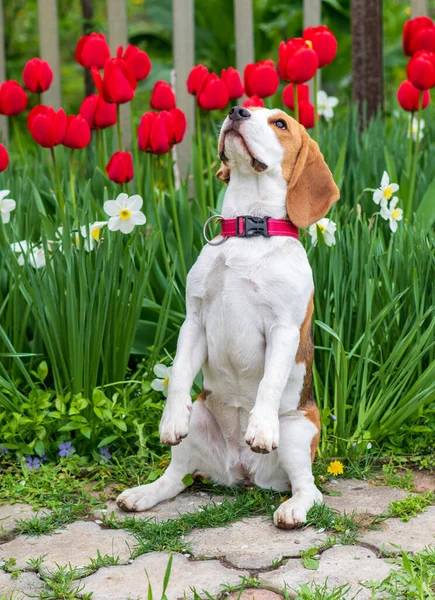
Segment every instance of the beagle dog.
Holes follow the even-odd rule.
[[[222,162],[217,177],[228,183],[222,209],[223,223],[236,223],[237,235],[218,236],[203,248],[187,279],[186,319],[181,328],[169,385],[167,402],[160,425],[161,442],[173,446],[171,463],[164,474],[155,482],[123,491],[116,502],[123,510],[144,511],[184,490],[183,478],[188,474],[200,473],[217,483],[229,486],[252,485],[279,491],[292,490],[292,497],[280,505],[274,514],[274,524],[281,528],[292,528],[305,522],[307,511],[323,497],[315,485],[311,466],[319,442],[320,420],[312,389],[312,367],[314,351],[311,327],[314,288],[312,273],[303,245],[286,228],[306,227],[322,218],[339,198],[339,191],[317,145],[301,125],[282,111],[238,106],[232,109],[222,125],[219,141],[219,155]],[[191,391],[194,378],[203,369],[203,392],[192,404]],[[269,222],[278,234],[270,234],[265,223]]]

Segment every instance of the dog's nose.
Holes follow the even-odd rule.
[[[251,114],[247,109],[242,106],[237,106],[232,108],[229,112],[229,116],[230,120],[234,121],[241,120],[249,118]]]

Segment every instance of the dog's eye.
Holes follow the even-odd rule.
[[[287,129],[287,125],[285,121],[281,119],[280,119],[273,122],[275,126],[276,126],[281,129]]]

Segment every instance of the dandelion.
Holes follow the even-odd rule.
[[[59,456],[63,457],[67,457],[76,451],[75,450],[75,449],[71,442],[66,442],[64,443],[59,443],[58,447],[59,449],[59,453],[58,451]]]
[[[108,221],[98,221],[89,225],[89,229],[87,226],[82,226],[80,230],[82,235],[85,239],[84,247],[88,252],[93,250],[100,240],[102,227],[106,226]],[[90,234],[88,239],[88,229]]]
[[[106,446],[99,448],[99,453],[101,456],[101,460],[106,463],[110,460],[112,456],[107,446]]]
[[[327,469],[327,472],[334,476],[335,476],[343,474],[344,470],[343,464],[340,461],[336,460],[335,461],[331,461]]]
[[[143,203],[142,197],[136,194],[130,197],[126,193],[122,193],[114,200],[109,200],[104,203],[104,209],[106,213],[110,218],[108,222],[108,228],[112,231],[120,230],[122,233],[127,234],[131,233],[136,225],[142,225],[146,223],[146,217],[140,210]]]
[[[16,206],[15,200],[10,199],[6,199],[6,196],[11,192],[8,190],[2,190],[0,193],[0,215],[1,219],[4,224],[8,223],[10,220],[10,213],[15,210]]]
[[[26,455],[25,458],[26,459],[25,466],[30,470],[35,470],[39,469],[41,465],[41,460],[35,456],[33,459],[31,455]]]
[[[331,246],[335,244],[335,233],[337,228],[336,223],[331,220],[327,218],[322,218],[316,223],[315,223],[309,227],[309,232],[311,239],[313,245],[317,245],[318,241],[318,232],[320,231],[324,241],[327,246]]]
[[[24,266],[25,262],[25,256],[27,256],[30,264],[33,268],[38,269],[44,267],[46,264],[46,258],[43,246],[38,246],[30,244],[26,240],[14,243],[10,246],[13,252],[19,253],[18,262],[19,266]]]
[[[338,98],[332,96],[328,96],[325,91],[319,90],[317,93],[317,110],[319,115],[324,117],[328,122],[334,115],[334,109],[338,103]]]
[[[381,181],[380,187],[374,191],[373,196],[373,201],[377,204],[382,206],[386,204],[391,198],[395,192],[399,190],[399,185],[396,183],[390,183],[390,179],[388,173],[384,171]]]
[[[410,126],[408,129],[407,136],[409,140],[412,134],[412,138],[415,142],[417,139],[417,132],[419,135],[419,140],[418,138],[419,143],[423,138],[424,134],[423,130],[425,126],[425,123],[424,119],[420,119],[420,131],[418,131],[418,121],[417,117],[413,116]]]
[[[154,390],[162,392],[166,398],[168,394],[168,388],[170,375],[172,368],[167,366],[163,364],[156,364],[153,369],[155,374],[157,378],[156,378],[151,382],[151,386]]]
[[[396,232],[398,227],[398,221],[401,221],[403,218],[403,210],[400,208],[395,208],[399,200],[396,196],[391,201],[389,207],[388,204],[383,205],[381,209],[380,214],[385,220],[389,220],[389,225],[392,232]]]

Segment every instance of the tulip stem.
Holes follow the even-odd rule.
[[[200,193],[200,204],[202,208],[204,222],[207,217],[207,207],[205,195],[205,190],[203,174],[203,149],[202,145],[201,124],[201,115],[199,106],[197,104],[196,111],[196,128],[197,134],[198,156],[199,185],[197,186],[201,189],[195,189],[196,194]]]
[[[409,221],[412,216],[413,207],[413,203],[415,188],[417,168],[419,151],[420,143],[420,136],[421,120],[423,100],[424,94],[421,90],[418,104],[417,123],[417,133],[416,137],[411,175],[410,190],[408,202],[406,209],[406,217]],[[412,137],[412,128],[411,126],[410,136]]]
[[[313,83],[314,109],[314,137],[315,141],[319,142],[319,129],[318,106],[317,96],[318,88],[318,70],[314,75]]]
[[[117,130],[118,148],[121,153],[122,151],[122,134],[121,129],[120,108],[120,104],[116,104],[117,124]]]
[[[414,117],[414,111],[411,111],[410,114],[409,127],[408,132],[409,136],[408,147],[407,168],[407,172],[409,178],[411,174],[412,157],[413,147],[412,125]]]
[[[208,111],[206,121],[206,138],[205,142],[206,146],[206,156],[208,175],[209,197],[209,208],[214,208],[214,201],[213,180],[213,176],[211,168],[210,138],[211,122],[211,116],[210,111]]]
[[[74,149],[71,150],[70,165],[70,186],[73,209],[74,218],[77,229],[78,228],[77,209],[76,196],[75,191],[75,187],[74,170],[73,165]]]
[[[175,197],[175,192],[173,182],[172,161],[172,157],[169,152],[167,155],[167,164],[168,180],[171,203],[173,215],[176,236],[178,245],[178,249],[180,257],[182,270],[184,279],[188,278],[187,277],[187,271],[186,267],[180,228]]]
[[[298,97],[298,93],[297,84],[295,83],[293,83],[294,101],[294,106],[295,118],[298,123],[299,121],[299,114]]]
[[[14,133],[15,139],[20,153],[24,164],[27,164],[26,161],[25,155],[22,144],[21,139],[19,128],[17,123],[16,118],[12,118]]]
[[[160,240],[165,267],[168,277],[171,277],[171,271],[165,243],[161,221],[155,192],[154,179],[154,166],[153,157],[150,157],[149,167],[149,177],[151,192],[151,197],[156,218],[158,234]]]
[[[132,145],[133,153],[134,168],[134,172],[137,176],[136,185],[138,186],[140,182],[139,179],[139,175],[140,171],[139,166],[139,158],[137,138],[135,135],[134,117],[133,106],[132,102],[130,106],[131,122],[131,130],[133,133],[133,141]]]
[[[56,182],[57,188],[57,193],[58,199],[61,215],[63,218],[65,211],[65,207],[64,200],[62,192],[60,179],[56,160],[54,147],[50,147],[50,153],[51,153]]]

